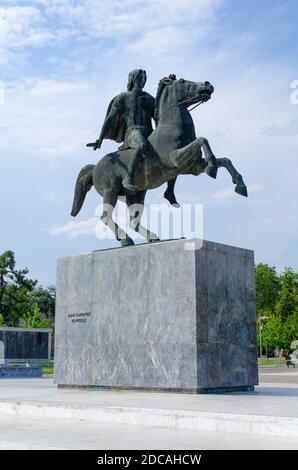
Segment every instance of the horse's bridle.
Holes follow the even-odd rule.
[[[166,109],[158,118],[158,120],[167,112],[171,109],[182,104],[185,104],[191,101],[193,101],[194,98],[190,98],[186,100],[184,100],[173,105]],[[189,108],[189,112],[196,108],[197,107],[201,104],[205,103],[204,102],[203,100],[200,100],[197,104],[190,109]]]

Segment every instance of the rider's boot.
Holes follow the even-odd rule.
[[[135,187],[133,181],[133,176],[131,175],[127,175],[123,178],[122,183],[123,187],[128,190],[131,191],[135,191],[136,188]]]
[[[134,174],[138,164],[139,164],[142,155],[141,151],[136,151],[131,160],[128,168],[127,175],[123,178],[122,183],[123,187],[126,189],[130,191],[134,191],[137,189],[134,184]]]

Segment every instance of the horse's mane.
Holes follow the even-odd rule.
[[[168,77],[162,78],[159,82],[155,100],[154,109],[154,119],[157,127],[158,124],[159,116],[159,109],[160,105],[161,97],[166,86],[170,85],[175,79],[176,81],[176,76],[173,74]]]

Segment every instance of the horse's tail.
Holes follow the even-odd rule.
[[[78,176],[75,187],[74,199],[71,214],[74,218],[78,214],[81,209],[85,199],[87,193],[93,185],[93,172],[95,165],[89,164],[82,168]]]

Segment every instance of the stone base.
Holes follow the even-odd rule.
[[[155,388],[146,388],[145,390],[155,392],[179,393],[200,394],[224,393],[247,392],[245,391],[254,392],[254,386],[240,386],[238,387],[213,388],[197,389],[185,389],[185,390],[181,388],[177,389],[165,388],[161,389]],[[109,387],[93,385],[88,386],[70,385],[65,385],[59,384],[57,389],[66,390],[84,390],[93,391],[108,390],[112,391],[113,390],[117,391],[121,390],[132,391],[144,391],[145,388],[136,388],[114,387]]]
[[[0,368],[0,378],[25,378],[42,377],[42,368],[38,366],[23,367],[21,366],[3,366],[1,367]]]
[[[101,251],[59,259],[57,275],[56,335],[55,354],[55,383],[64,386],[118,389],[161,390],[200,393],[250,390],[258,383],[254,267],[253,251],[195,239],[191,240],[179,240]]]

